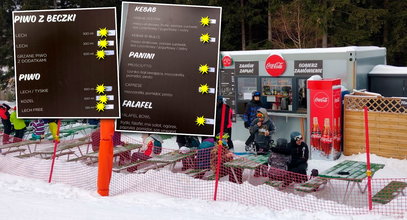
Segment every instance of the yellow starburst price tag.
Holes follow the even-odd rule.
[[[96,54],[96,58],[100,60],[100,59],[104,59],[106,55],[104,50],[97,50]]]
[[[201,18],[200,22],[202,26],[209,26],[210,22],[210,18],[207,16],[205,17],[201,17]]]
[[[101,95],[99,98],[99,102],[105,104],[106,104],[108,100],[109,100],[107,95]]]
[[[196,121],[195,121],[198,126],[202,126],[205,125],[206,121],[204,117],[204,116],[199,117],[199,115],[196,119]]]
[[[96,88],[96,92],[99,94],[104,94],[106,90],[106,86],[105,88],[104,84],[100,84],[102,85],[97,85]]]
[[[200,41],[203,43],[209,43],[211,37],[207,32],[206,34],[202,34],[200,38]]]
[[[209,66],[206,64],[202,65],[200,65],[199,68],[199,72],[202,74],[208,74],[209,70]]]
[[[105,104],[104,104],[100,102],[99,101],[96,105],[96,110],[99,112],[104,111],[106,107]]]
[[[99,32],[100,37],[107,37],[108,35],[108,29],[106,28],[101,28],[100,27]]]
[[[107,48],[108,44],[108,41],[105,39],[101,39],[103,40],[99,40],[98,43],[99,48],[103,49]]]
[[[203,84],[200,84],[199,91],[200,93],[205,94],[205,93],[208,94],[209,92],[209,88],[207,84],[201,85]]]

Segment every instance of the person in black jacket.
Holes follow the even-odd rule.
[[[275,147],[270,149],[274,152],[292,156],[291,157],[291,161],[289,165],[288,166],[288,171],[294,172],[300,174],[306,175],[306,171],[308,166],[307,162],[309,157],[309,151],[308,147],[306,143],[304,143],[303,138],[300,132],[296,131],[295,131],[290,134],[291,141],[287,144],[287,148],[279,148]]]
[[[261,93],[256,91],[252,93],[252,99],[246,106],[245,112],[243,116],[244,124],[245,128],[250,129],[251,123],[254,122],[252,121],[258,117],[256,115],[258,110],[259,109],[265,106],[264,105],[261,101]],[[254,136],[255,135],[251,134],[250,135],[246,141],[245,144],[247,146],[251,144],[254,140]]]
[[[9,136],[11,134],[13,127],[10,121],[10,115],[9,111],[11,107],[8,105],[4,103],[1,105],[0,106],[0,115],[4,130],[3,133],[3,144],[7,144],[10,143]]]

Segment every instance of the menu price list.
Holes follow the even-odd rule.
[[[121,53],[121,102],[122,114],[116,125],[117,130],[126,131],[204,135],[208,136],[214,134],[214,126],[218,64],[221,8],[215,7],[138,3],[123,3],[122,12],[122,25],[123,33],[121,37],[122,48]]]
[[[87,9],[46,10],[34,11],[13,11],[14,44],[15,58],[15,74],[18,117],[27,118],[116,118],[120,117],[119,106],[119,98],[118,67],[116,29],[116,8],[95,8]]]

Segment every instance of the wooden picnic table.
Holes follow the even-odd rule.
[[[254,170],[264,164],[267,163],[269,156],[270,155],[247,155],[249,156],[244,156],[242,157],[223,164],[226,167],[236,168],[249,169]]]
[[[329,178],[333,179],[334,178],[338,178],[345,179],[348,181],[362,182],[367,176],[366,173],[366,164],[365,162],[357,161],[346,160],[326,170],[319,174],[319,177]],[[371,163],[371,167],[372,175],[373,176],[375,172],[383,168],[384,168],[385,164],[381,164]]]
[[[113,156],[115,159],[116,161],[116,157],[125,152],[129,152],[136,149],[139,149],[143,146],[140,144],[127,144],[123,146],[119,145],[117,145],[113,150]],[[91,163],[94,163],[98,161],[99,153],[98,151],[90,153],[84,155],[81,157],[77,158],[78,160],[85,159],[85,160],[87,159],[91,160]],[[73,161],[72,159],[71,161]]]
[[[326,178],[328,184],[331,179],[335,179],[347,181],[347,185],[344,193],[343,202],[344,204],[348,200],[356,184],[358,186],[359,190],[362,194],[366,192],[367,187],[367,183],[363,188],[361,185],[362,181],[367,177],[366,170],[366,162],[346,160],[320,173],[318,177]],[[382,169],[386,165],[382,164],[371,163],[371,167],[372,177],[376,171]]]
[[[165,165],[170,165],[171,163],[171,170],[173,169],[176,163],[177,162],[185,158],[192,156],[196,154],[196,151],[191,151],[187,153],[181,153],[177,150],[175,151],[174,151],[159,155],[153,157],[147,160],[147,162],[155,163],[156,168],[158,168],[161,166],[157,165],[160,163]]]
[[[73,141],[66,143],[61,143],[57,146],[56,153],[57,151],[56,156],[68,155],[68,161],[69,159],[69,155],[71,154],[75,154],[77,158],[83,156],[82,150],[81,150],[80,146],[87,145],[87,152],[91,142],[89,140],[83,139],[85,140],[81,140],[72,142]],[[42,158],[47,159],[51,158],[54,151],[54,147],[48,147],[50,148],[43,149],[35,152],[35,153],[40,155]],[[80,154],[79,155],[72,149],[74,148],[78,148]]]
[[[30,145],[35,144],[41,143],[40,142],[40,140],[23,140],[25,141],[11,143],[3,145],[0,145],[0,149],[9,149],[6,151],[10,151],[14,148],[19,148],[25,146],[27,147],[30,153],[32,152],[30,146]]]
[[[238,177],[237,177],[235,169],[237,168],[244,169],[248,169],[252,171],[254,171],[264,164],[267,163],[269,157],[269,153],[265,155],[252,155],[244,156],[240,158],[224,163],[223,166],[231,168],[232,174],[236,182],[236,183],[240,182]]]

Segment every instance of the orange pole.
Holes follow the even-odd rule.
[[[111,177],[113,161],[113,140],[112,140],[114,133],[114,120],[110,119],[104,119],[100,121],[100,145],[99,149],[98,168],[98,176],[97,183],[98,193],[102,196],[109,196],[109,186]]]

